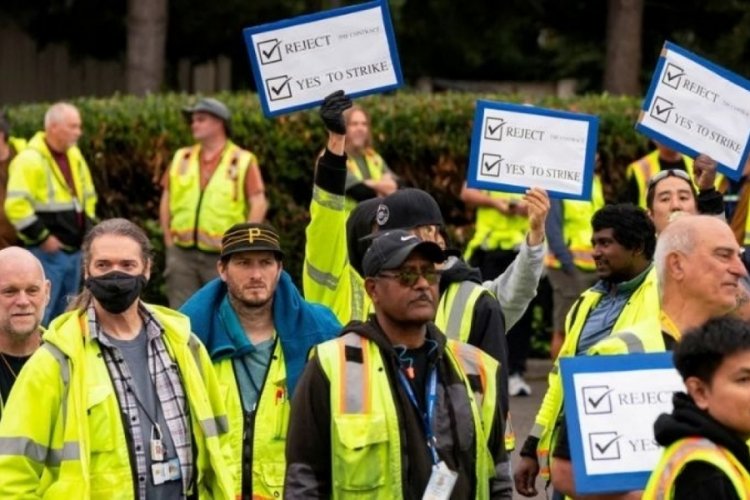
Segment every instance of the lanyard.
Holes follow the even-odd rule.
[[[399,379],[409,399],[414,407],[421,416],[423,421],[422,426],[432,458],[433,464],[437,465],[440,461],[436,448],[436,440],[432,428],[432,423],[437,397],[437,371],[434,367],[430,372],[426,392],[426,411],[422,411],[409,381],[401,370],[398,371]]]

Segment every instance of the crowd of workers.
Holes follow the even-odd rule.
[[[750,348],[747,272],[742,253],[748,226],[745,186],[718,177],[714,160],[702,154],[693,160],[662,147],[628,167],[628,183],[620,204],[605,204],[600,180],[595,176],[592,201],[550,200],[543,190],[531,188],[522,196],[463,188],[461,200],[477,208],[476,232],[463,253],[452,247],[439,206],[428,192],[405,186],[371,145],[369,116],[341,91],[326,97],[319,112],[329,137],[315,164],[301,293],[284,269],[285,252],[276,228],[265,222],[267,203],[257,157],[230,141],[231,113],[221,101],[207,98],[184,110],[197,144],[178,150],[163,178],[160,221],[167,253],[165,275],[169,308],[145,303],[139,296],[154,271],[151,243],[142,228],[125,219],[96,220],[96,193],[86,161],[77,147],[82,120],[75,106],[58,102],[45,113],[44,129],[27,142],[11,136],[8,121],[0,120],[0,170],[4,208],[0,217],[0,462],[0,498],[225,499],[302,498],[512,498],[513,492],[534,497],[539,473],[550,480],[553,497],[576,497],[559,362],[561,357],[671,351],[687,392],[674,395],[674,411],[655,422],[655,439],[667,449],[644,491],[607,492],[606,498],[746,498],[750,492],[749,412]],[[554,289],[553,369],[533,429],[518,448],[520,462],[512,469],[510,457],[517,444],[512,425],[512,397],[532,392],[523,377],[529,347],[530,307],[544,272]]]

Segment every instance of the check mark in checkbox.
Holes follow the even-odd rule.
[[[494,177],[500,177],[500,172],[501,164],[503,160],[503,157],[499,155],[484,153],[481,160],[481,167],[480,171],[482,175]]]
[[[281,45],[281,41],[277,39],[270,39],[259,43],[258,42],[257,47],[261,64],[264,65],[282,61]]]
[[[267,91],[270,101],[274,101],[292,98],[291,83],[291,77],[285,75],[267,79],[266,84]]]
[[[498,141],[502,140],[502,133],[503,127],[506,123],[504,119],[498,118],[488,117],[485,122],[485,133],[484,135],[485,139],[494,140]]]
[[[667,63],[665,70],[662,77],[662,83],[676,90],[678,89],[681,82],[681,77],[685,74],[684,70],[680,67],[672,63]]]
[[[592,460],[617,460],[621,458],[620,453],[619,440],[622,436],[615,432],[598,432],[589,434],[589,441],[591,456]]]
[[[582,394],[584,405],[584,409],[585,413],[591,415],[612,413],[611,395],[613,389],[605,385],[599,386],[590,386],[582,388]]]
[[[656,97],[652,106],[650,113],[651,117],[663,123],[668,123],[671,113],[672,109],[674,109],[674,105],[672,102],[661,97]]]

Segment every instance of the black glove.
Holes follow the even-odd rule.
[[[346,125],[343,112],[352,106],[352,102],[350,98],[346,96],[343,90],[339,90],[325,97],[320,109],[320,115],[326,127],[326,129],[335,134],[346,135]]]

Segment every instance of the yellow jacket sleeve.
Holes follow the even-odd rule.
[[[4,203],[4,209],[9,220],[14,226],[21,237],[26,243],[32,244],[41,242],[49,235],[49,231],[41,220],[37,217],[35,209],[36,194],[45,188],[46,184],[43,161],[40,153],[30,149],[25,149],[12,160],[9,167],[9,174],[6,199]]]
[[[55,480],[53,476],[58,469],[60,457],[64,458],[63,435],[62,425],[56,425],[61,416],[62,400],[64,389],[58,361],[45,348],[40,348],[29,360],[21,371],[10,394],[0,425],[0,498],[27,499],[41,498],[41,493]]]

